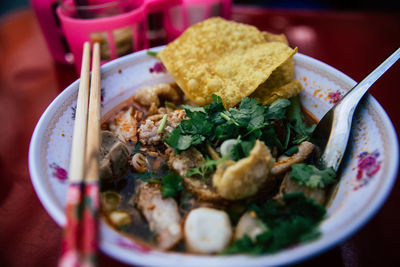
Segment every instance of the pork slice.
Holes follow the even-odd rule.
[[[181,218],[176,201],[172,198],[163,198],[160,189],[157,185],[146,183],[142,183],[138,189],[136,203],[149,224],[150,230],[156,234],[156,242],[158,247],[163,250],[167,250],[173,247],[182,239]]]
[[[305,197],[310,198],[322,205],[324,205],[326,201],[326,192],[324,189],[318,188],[314,188],[308,187],[304,185],[299,185],[294,179],[290,177],[290,173],[288,172],[285,176],[281,184],[279,191],[278,198],[283,196],[284,194],[291,193],[300,192],[304,193]]]
[[[278,159],[278,160],[274,165],[271,171],[272,176],[273,175],[279,175],[283,174],[288,171],[291,166],[292,165],[298,163],[304,162],[310,155],[313,151],[315,147],[315,145],[310,142],[306,141],[305,141],[300,144],[298,148],[298,152],[291,156],[283,159]]]

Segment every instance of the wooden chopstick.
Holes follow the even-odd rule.
[[[96,265],[97,238],[97,222],[99,202],[98,171],[99,165],[98,161],[100,140],[100,59],[99,44],[95,43],[93,49],[92,75],[91,79],[90,96],[90,102],[88,98],[89,94],[90,47],[90,42],[84,44],[82,63],[81,74],[78,96],[73,136],[69,174],[69,184],[67,194],[66,213],[66,224],[64,228],[61,256],[59,262],[59,266],[92,266]]]
[[[82,260],[85,264],[85,266],[92,266],[96,265],[96,256],[98,241],[98,226],[97,222],[98,218],[99,200],[99,187],[98,183],[99,171],[99,157],[100,135],[100,110],[101,106],[100,89],[100,50],[99,43],[94,43],[93,47],[92,68],[89,105],[89,112],[86,147],[86,165],[85,182],[82,221],[82,243],[81,252]]]

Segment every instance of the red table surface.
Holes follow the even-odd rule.
[[[30,9],[7,14],[0,19],[0,171],[0,266],[55,266],[60,252],[61,229],[46,212],[37,197],[31,183],[28,168],[28,147],[33,130],[41,114],[60,91],[78,77],[72,67],[55,64],[49,53],[33,13]],[[320,60],[342,71],[357,81],[361,80],[400,45],[400,13],[379,13],[333,12],[272,10],[249,7],[234,7],[233,19],[242,22],[252,24],[263,30],[286,33],[291,45],[298,47],[299,52]],[[399,250],[400,246],[400,219],[398,205],[400,201],[399,181],[397,181],[385,204],[372,220],[346,241],[313,258],[298,264],[300,266],[400,266]],[[400,90],[400,63],[396,63],[383,77],[372,86],[370,93],[379,101],[390,117],[398,133],[400,129],[400,106],[398,90]],[[100,252],[99,266],[125,266]]]

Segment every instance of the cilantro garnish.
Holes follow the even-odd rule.
[[[252,240],[247,236],[235,241],[230,247],[223,252],[223,254],[244,253],[252,254],[271,253],[298,243],[308,241],[316,238],[319,234],[317,227],[326,214],[325,208],[311,199],[306,198],[303,193],[292,193],[284,195],[283,201],[270,200],[261,206],[253,205],[250,209],[255,211],[257,215],[267,227],[266,231],[257,236],[255,240]]]
[[[300,101],[298,96],[291,98],[291,104],[288,109],[287,111],[287,115],[289,119],[292,123],[294,131],[298,134],[300,139],[306,137],[310,136],[313,132],[316,126],[315,124],[308,126],[305,124],[300,105]]]
[[[236,161],[242,158],[249,156],[250,152],[254,146],[255,142],[255,140],[251,140],[253,141],[240,141],[236,143],[231,152],[232,156],[232,158]]]
[[[323,188],[328,185],[336,182],[336,173],[333,168],[327,168],[323,170],[318,169],[312,165],[308,165],[304,163],[300,163],[298,164],[294,164],[291,166],[292,170],[291,169],[290,176],[300,185],[304,185],[313,188]]]
[[[178,174],[171,172],[170,171],[162,180],[161,190],[163,198],[164,197],[176,197],[178,193],[184,189],[183,178],[178,175]]]
[[[176,197],[178,193],[184,189],[183,178],[178,175],[178,174],[171,172],[169,172],[166,176],[162,177],[161,177],[155,173],[149,172],[145,172],[143,173],[135,174],[135,177],[145,182],[161,184],[161,188],[162,196],[165,197]]]
[[[204,163],[197,167],[189,169],[189,171],[186,175],[189,177],[192,177],[196,175],[199,175],[203,181],[204,183],[206,180],[206,176],[208,173],[212,173],[215,169],[215,167],[219,165],[221,163],[226,160],[230,157],[230,154],[227,154],[227,155],[219,159],[215,160],[209,159],[211,158],[206,157],[206,161]]]
[[[238,108],[231,108],[227,111],[223,106],[221,98],[216,95],[212,95],[212,103],[203,107],[198,107],[187,105],[180,106],[186,111],[187,120],[183,120],[167,137],[165,141],[168,145],[176,149],[178,153],[193,146],[204,147],[206,143],[216,144],[220,144],[225,140],[242,136],[241,140],[236,144],[232,158],[238,160],[247,156],[254,145],[255,139],[260,139],[270,147],[277,146],[280,150],[284,149],[272,125],[271,121],[285,118],[286,108],[290,106],[290,101],[286,99],[279,99],[267,107],[258,103],[256,99],[247,97],[243,98]]]

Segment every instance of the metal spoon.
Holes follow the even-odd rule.
[[[319,169],[331,167],[336,171],[341,163],[348,141],[354,112],[359,102],[364,95],[373,83],[395,63],[400,58],[400,47],[397,50],[363,80],[346,93],[346,95],[329,110],[320,121],[313,133],[312,138],[313,142],[319,147],[320,151],[317,155],[315,163]]]

